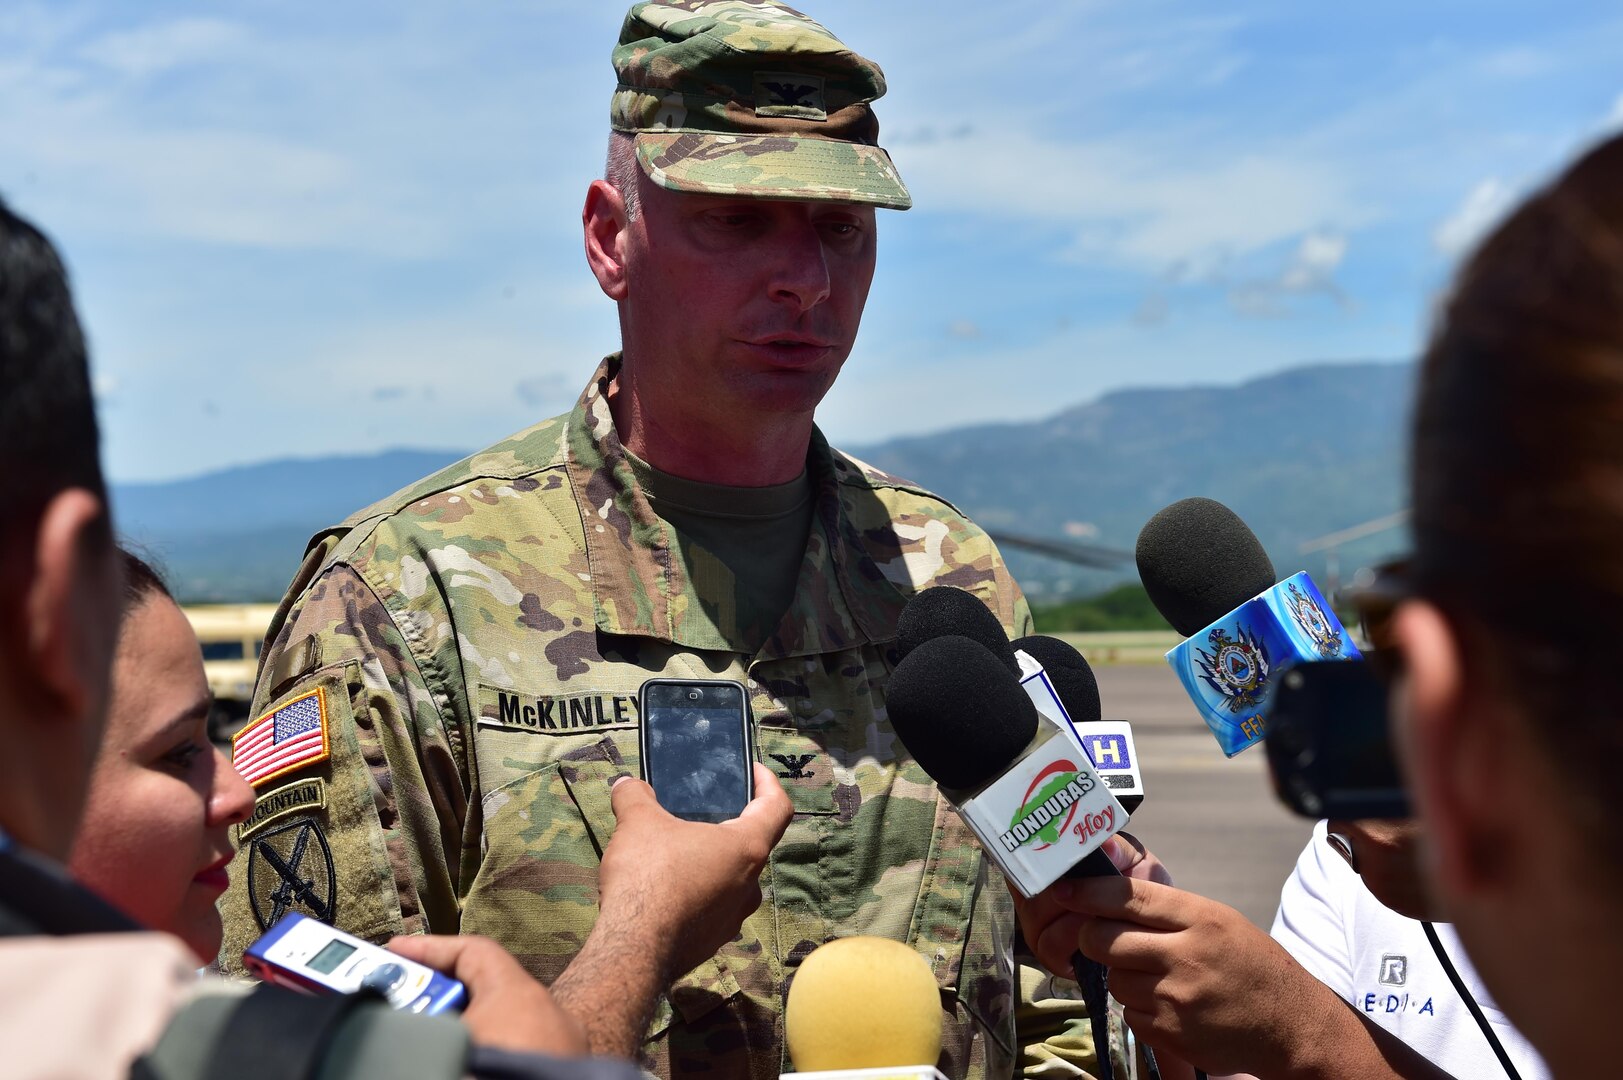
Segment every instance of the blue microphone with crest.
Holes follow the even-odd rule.
[[[1208,498],[1190,498],[1171,504],[1151,518],[1138,535],[1135,556],[1142,583],[1156,608],[1185,640],[1166,654],[1169,662],[1225,754],[1231,757],[1259,742],[1265,734],[1264,707],[1277,673],[1295,661],[1358,659],[1361,655],[1329,604],[1304,571],[1277,582],[1273,565],[1253,531],[1229,507]]]

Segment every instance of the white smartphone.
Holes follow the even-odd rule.
[[[243,952],[245,968],[261,980],[312,995],[356,992],[367,988],[381,993],[395,1009],[432,1015],[465,1006],[468,995],[462,982],[321,922],[295,912],[285,916]]]

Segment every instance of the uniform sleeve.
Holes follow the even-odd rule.
[[[1351,951],[1348,936],[1349,921],[1342,905],[1349,892],[1342,875],[1352,873],[1329,849],[1325,840],[1326,824],[1320,821],[1284,887],[1271,934],[1304,968],[1346,1000],[1352,997]]]
[[[453,719],[460,696],[444,691],[454,646],[434,652],[434,626],[443,624],[417,606],[398,616],[354,567],[340,563],[322,571],[291,610],[262,663],[252,722],[234,739],[233,762],[255,788],[255,812],[238,830],[240,848],[221,907],[226,929],[222,968],[239,971],[242,949],[288,911],[299,911],[376,942],[398,933],[458,932],[457,888],[468,802],[468,782],[461,726]]]
[[[1091,1080],[1098,1073],[1098,1058],[1089,1017],[1079,984],[1070,979],[1048,974],[1027,957],[1020,962],[1016,975],[1017,987],[1016,1027],[1021,1046],[1018,1076],[1032,1078],[1069,1078]],[[1117,1014],[1110,1017],[1111,1055],[1115,1076],[1128,1076],[1125,1033]]]
[[[1018,588],[1011,582],[1009,587],[1014,591],[1015,603],[1015,611],[1014,624],[1017,632],[1011,637],[1016,638],[1028,636],[1035,633],[1034,619],[1027,601]]]

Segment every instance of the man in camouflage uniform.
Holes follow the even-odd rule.
[[[598,917],[599,856],[613,828],[610,781],[639,767],[639,687],[650,677],[739,680],[749,688],[756,752],[788,792],[795,815],[760,881],[765,900],[722,948],[677,969],[646,1030],[645,1064],[661,1076],[774,1077],[785,1068],[782,1007],[789,978],[808,951],[834,937],[874,933],[912,944],[933,965],[946,1014],[943,1068],[952,1076],[1011,1075],[1015,1053],[1011,899],[969,832],[895,738],[884,713],[897,616],[910,594],[932,585],[956,585],[980,595],[1013,635],[1030,632],[1030,614],[989,539],[945,500],[830,449],[812,416],[851,348],[875,264],[875,207],[906,209],[912,200],[878,140],[871,102],[885,91],[881,71],[806,17],[779,4],[661,0],[631,7],[616,52],[608,178],[591,184],[583,216],[588,263],[620,313],[623,352],[603,361],[571,413],[545,421],[363,511],[315,540],[270,633],[254,714],[272,717],[317,693],[330,718],[331,752],[265,782],[247,841],[254,867],[227,898],[228,958],[256,933],[266,911],[303,908],[369,938],[421,930],[488,934],[504,944],[570,1008],[580,952]],[[271,864],[292,861],[291,834],[276,822],[304,812],[304,866],[336,882],[302,890]]]

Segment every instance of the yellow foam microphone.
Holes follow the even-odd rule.
[[[895,1070],[886,1076],[939,1076],[934,1067],[941,1051],[942,1009],[937,981],[924,957],[908,946],[886,938],[859,936],[832,940],[807,955],[794,978],[786,1005],[786,1039],[797,1076],[812,1073],[849,1073],[861,1070]]]

